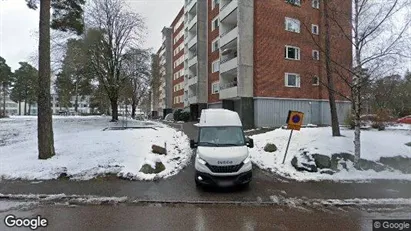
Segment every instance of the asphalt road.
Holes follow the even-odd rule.
[[[12,214],[19,218],[33,218],[39,215],[48,220],[48,226],[37,230],[57,230],[61,231],[68,230],[114,230],[171,230],[223,230],[227,231],[252,230],[269,230],[294,231],[299,230],[312,231],[372,230],[372,219],[379,219],[400,218],[405,219],[410,217],[410,210],[394,211],[363,211],[347,209],[328,209],[314,210],[308,209],[271,206],[267,207],[221,206],[158,206],[124,205],[110,206],[106,205],[69,207],[68,206],[52,206],[40,207],[24,211],[18,210],[0,213],[0,219],[3,221],[7,215]],[[0,221],[0,230],[31,230],[19,228],[10,228]]]

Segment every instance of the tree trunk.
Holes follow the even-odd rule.
[[[39,32],[39,54],[38,99],[38,155],[39,159],[48,159],[55,155],[52,118],[52,111],[50,105],[51,98],[50,93],[50,83],[51,81],[50,76],[51,72],[50,67],[50,16],[51,0],[40,0],[40,9]]]
[[[78,110],[78,85],[76,81],[75,90],[75,111],[77,114]]]
[[[21,115],[21,100],[19,100],[18,103],[18,111],[20,117]]]
[[[335,90],[332,72],[331,69],[331,61],[330,34],[330,30],[328,10],[328,2],[324,0],[324,4],[325,26],[326,30],[325,39],[325,45],[326,73],[327,79],[329,100],[331,117],[332,133],[333,136],[341,136],[339,124],[337,111],[335,99]]]
[[[358,167],[359,160],[361,157],[361,150],[360,127],[361,106],[360,83],[360,79],[358,79],[362,76],[361,53],[359,43],[359,14],[358,16],[359,8],[359,0],[355,0],[354,3],[355,12],[354,23],[354,32],[355,54],[355,62],[356,62],[353,80],[353,85],[352,89],[353,93],[353,99],[355,118],[354,116],[355,121],[354,144],[354,154],[355,152],[354,164]]]
[[[3,116],[6,116],[6,84],[3,84]]]
[[[112,122],[118,121],[118,100],[116,99],[112,99],[110,100],[111,102],[111,108],[112,114],[111,112],[112,118]]]
[[[24,115],[27,115],[27,101],[25,98],[24,103]]]
[[[30,101],[29,103],[28,106],[29,104],[28,115],[31,115],[31,105],[32,105]]]
[[[132,109],[131,116],[134,120],[135,119],[136,113],[137,102],[133,99],[132,104],[131,103]]]

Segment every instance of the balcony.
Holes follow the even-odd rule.
[[[189,96],[188,100],[188,104],[194,104],[198,102],[198,100],[197,95],[193,95]]]
[[[191,85],[197,84],[198,81],[198,77],[196,76],[192,77],[191,78],[189,77],[187,81],[188,86],[193,86]]]
[[[238,27],[235,27],[235,28],[225,33],[220,36],[220,47],[222,47],[234,40],[238,38]]]
[[[220,66],[220,73],[224,73],[237,68],[238,66],[238,58],[236,57],[228,60],[221,61]]]
[[[192,1],[188,1],[186,5],[185,11],[188,12],[190,12],[195,5],[197,4],[197,0],[190,0]]]
[[[188,62],[188,67],[190,67],[196,64],[197,64],[197,56],[195,56],[191,58]]]
[[[188,30],[191,30],[193,27],[194,26],[197,24],[197,15],[189,21],[188,26],[187,25]]]
[[[189,39],[188,45],[188,49],[192,48],[193,46],[197,44],[197,35],[195,36],[190,40]]]
[[[220,86],[219,97],[221,99],[227,99],[236,98],[238,95],[238,91],[237,83],[233,81],[225,84],[221,84]]]
[[[229,4],[223,5],[221,6],[220,11],[220,15],[219,13],[220,19],[221,23],[222,22],[231,14],[238,8],[238,0],[233,0],[228,3]]]

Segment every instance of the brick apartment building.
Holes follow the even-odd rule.
[[[185,58],[184,51],[184,8],[182,8],[170,26],[173,30],[173,78],[172,82],[173,90],[172,96],[173,98],[173,104],[172,109],[184,109],[184,88],[185,84],[184,79],[184,62]]]
[[[185,48],[184,61],[184,107],[190,111],[193,119],[197,118],[203,108],[223,108],[238,111],[245,127],[255,127],[276,126],[284,124],[289,109],[305,112],[304,124],[330,124],[330,114],[326,81],[325,69],[324,40],[325,31],[322,0],[296,0],[294,5],[282,0],[186,0],[184,7]],[[331,22],[331,55],[333,60],[338,60],[341,67],[337,72],[348,76],[348,72],[343,69],[352,67],[352,48],[349,40],[340,35],[338,27]],[[342,26],[346,25],[346,30],[350,32],[351,1],[336,0],[340,12],[345,12],[347,17],[339,19]],[[341,122],[350,110],[350,103],[337,96],[337,109]],[[343,95],[349,97],[351,92],[338,75],[334,74],[335,88]],[[182,19],[182,9],[171,26],[174,30],[173,37],[177,36],[181,28],[176,22]],[[175,54],[172,62],[181,59],[181,55]],[[178,104],[173,104],[173,109],[182,107],[180,100]],[[173,85],[178,86],[182,80],[174,80]],[[182,94],[178,91],[173,96],[179,98]],[[174,69],[174,73],[181,70],[180,66]]]

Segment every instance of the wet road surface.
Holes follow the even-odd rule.
[[[58,194],[63,193],[67,195],[77,194],[75,195],[122,196],[143,200],[166,201],[270,201],[270,196],[279,195],[290,197],[323,198],[345,199],[346,198],[411,198],[411,181],[379,180],[366,183],[346,182],[329,182],[325,181],[317,182],[297,182],[286,179],[255,167],[253,173],[253,179],[249,188],[243,189],[213,190],[200,190],[196,189],[194,181],[194,165],[191,163],[178,174],[168,179],[152,182],[131,181],[118,179],[117,177],[109,177],[102,179],[95,179],[88,181],[79,181],[57,180],[37,182],[19,181],[4,181],[0,182],[0,193],[5,194]],[[191,122],[186,124],[174,124],[175,127],[183,130],[191,138],[196,138],[196,129]]]
[[[222,230],[226,231],[233,230],[274,230],[289,231],[301,230],[308,231],[313,230],[317,231],[324,230],[330,231],[335,230],[339,231],[346,230],[372,230],[372,219],[383,219],[396,218],[409,219],[411,210],[391,211],[364,211],[348,209],[322,209],[318,210],[299,208],[280,207],[276,206],[262,207],[232,206],[166,206],[156,205],[152,206],[126,205],[109,206],[111,205],[69,207],[68,206],[52,206],[40,207],[24,211],[16,211],[0,212],[0,219],[3,221],[8,214],[12,214],[20,218],[32,218],[38,215],[48,220],[47,230],[166,230]],[[30,230],[28,229],[8,229],[1,221],[0,230]]]

